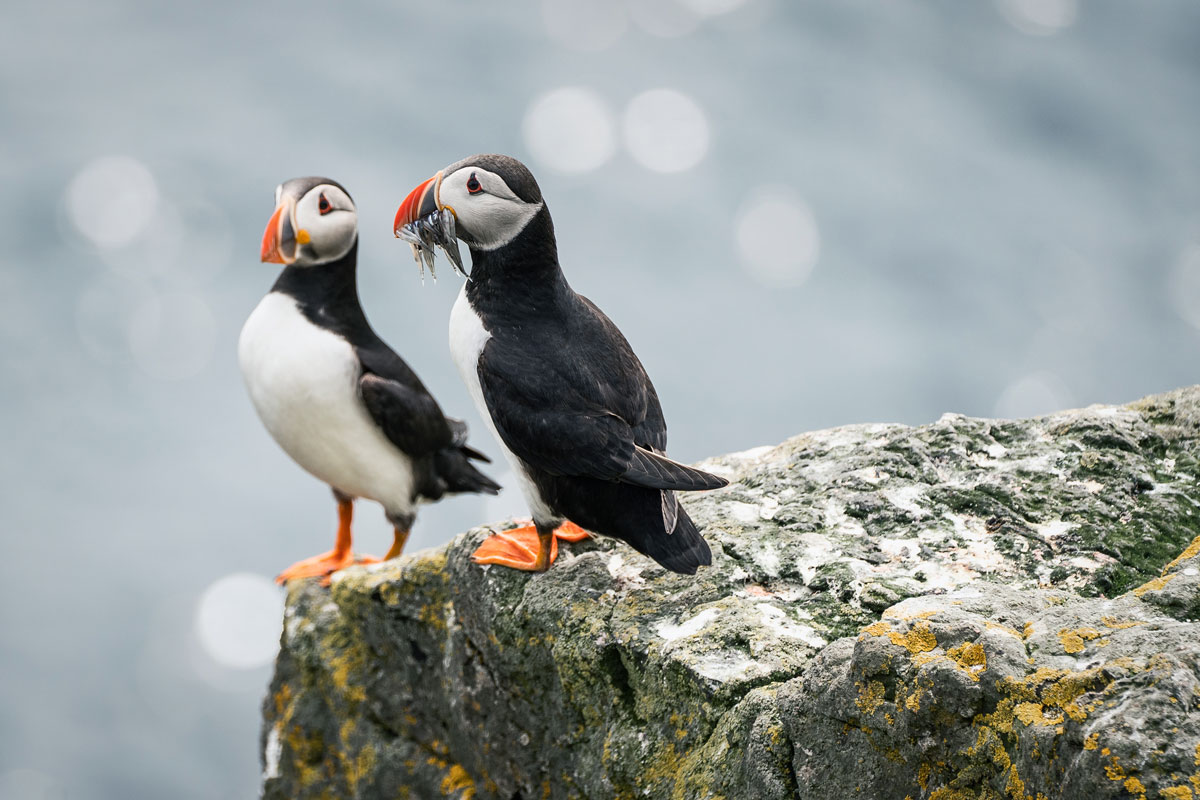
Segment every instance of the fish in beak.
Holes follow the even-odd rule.
[[[394,222],[394,235],[410,244],[423,279],[425,266],[429,267],[430,273],[436,282],[434,263],[436,248],[440,246],[450,261],[455,272],[469,280],[469,275],[465,272],[458,245],[455,225],[456,218],[452,209],[439,205],[438,196],[443,173],[439,172],[415,188],[405,199],[397,211]]]

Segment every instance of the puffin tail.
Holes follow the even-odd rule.
[[[453,446],[438,452],[435,457],[435,464],[438,474],[446,485],[446,491],[452,493],[480,493],[494,495],[498,494],[501,487],[474,466],[470,460],[489,461],[486,456],[463,444]]]
[[[641,537],[639,541],[628,540],[632,546],[673,572],[690,575],[695,574],[700,566],[709,566],[712,562],[710,547],[683,507],[679,505],[673,530],[668,534],[658,530],[647,536]]]

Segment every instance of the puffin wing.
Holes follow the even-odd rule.
[[[556,475],[589,477],[656,489],[690,490],[715,488],[725,485],[724,479],[680,464],[657,452],[657,442],[665,442],[665,426],[655,393],[643,369],[621,337],[620,342],[636,369],[627,363],[601,364],[598,370],[579,366],[586,363],[567,354],[551,363],[527,363],[521,352],[489,341],[480,357],[478,372],[483,396],[494,425],[506,446],[523,461]],[[530,380],[530,376],[541,374],[540,380]]]
[[[358,355],[363,369],[358,385],[366,410],[390,441],[410,456],[424,455],[452,446],[457,437],[451,425],[432,396],[425,388],[415,374],[399,356],[386,348],[358,348]],[[465,425],[459,422],[463,429],[457,436],[465,439]]]
[[[489,359],[486,350],[477,367],[484,400],[499,437],[512,452],[528,464],[556,475],[585,476],[614,481],[621,475],[632,456],[634,445],[629,427],[624,421],[599,409],[586,410],[562,405],[566,397],[540,397],[527,393],[527,387],[512,379],[512,374],[492,363],[500,359]]]
[[[715,475],[679,463],[661,454],[650,451],[640,446],[635,446],[632,458],[625,471],[620,477],[622,481],[650,488],[682,490],[706,490],[720,488],[727,485],[728,481]]]

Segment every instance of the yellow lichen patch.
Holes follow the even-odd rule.
[[[1024,784],[1020,777],[1017,769],[1015,765],[1010,765],[1006,786],[1006,790],[1011,797],[1024,799],[1025,795],[1025,789]]]
[[[1099,733],[1097,732],[1091,734],[1084,739],[1083,748],[1086,750],[1096,750],[1098,747]]]
[[[1101,617],[1101,623],[1110,629],[1117,630],[1132,628],[1146,624],[1144,621],[1122,620],[1109,616]]]
[[[1006,634],[1019,638],[1023,638],[1023,633],[1010,626],[986,620],[981,620],[984,627],[990,630],[995,630],[1004,632]]]
[[[1098,638],[1100,636],[1099,632],[1092,628],[1080,628],[1076,629],[1064,629],[1058,632],[1058,638],[1065,652],[1071,654],[1082,652],[1085,648],[1085,642]]]
[[[348,784],[356,792],[358,783],[375,770],[376,754],[374,746],[366,745],[360,750],[351,763],[346,765]]]
[[[871,681],[865,687],[861,683],[856,684],[859,689],[859,695],[854,702],[864,714],[873,714],[884,701],[885,687],[880,681]]]
[[[913,655],[933,651],[937,646],[937,640],[927,623],[921,622],[914,626],[905,634],[898,632],[892,632],[887,635],[893,644],[904,647]]]
[[[991,714],[985,717],[992,727],[999,732],[1009,734],[1013,732],[1014,713],[1015,705],[1013,700],[1009,698],[1004,698],[999,702],[995,711]]]
[[[1200,743],[1198,743],[1195,748],[1194,763],[1195,766],[1200,767]]]
[[[470,800],[474,797],[475,791],[474,783],[469,775],[461,765],[455,763],[448,771],[441,783],[440,788],[443,796],[450,797],[455,792],[462,791],[459,800]]]
[[[1151,591],[1160,591],[1172,580],[1177,577],[1177,573],[1173,573],[1155,578],[1132,590],[1135,596],[1140,597]]]
[[[1159,789],[1159,797],[1169,800],[1193,800],[1194,795],[1189,787],[1183,786],[1167,787]]]
[[[1124,785],[1126,790],[1137,797],[1141,800],[1146,800],[1146,788],[1137,777],[1130,777],[1125,780]]]
[[[431,604],[423,605],[418,613],[418,619],[428,627],[438,631],[445,631],[447,628],[447,611],[451,604],[449,603]]]
[[[986,654],[982,646],[974,642],[965,642],[947,651],[948,657],[957,663],[974,681],[978,682],[982,673],[986,671],[987,663]]]
[[[920,786],[923,791],[926,790],[931,770],[929,763],[922,763],[919,765],[917,779]]]
[[[1021,634],[1023,638],[1029,638],[1034,632],[1034,623],[1031,621],[1027,621],[1023,627],[1022,634]]]
[[[881,620],[865,627],[860,633],[873,636],[881,636],[886,634],[891,630],[891,626],[888,623]]]
[[[1111,755],[1109,764],[1104,767],[1105,773],[1107,778],[1112,781],[1122,781],[1127,777],[1123,768],[1119,763],[1119,757]]]
[[[1047,716],[1047,711],[1041,704],[1030,702],[1024,702],[1016,705],[1013,710],[1013,716],[1027,726],[1039,725],[1044,726],[1059,725],[1063,720],[1063,716],[1059,714],[1052,716]]]
[[[1080,722],[1086,718],[1087,711],[1076,702],[1082,694],[1106,683],[1107,679],[1099,667],[1089,670],[1067,674],[1043,689],[1040,696],[1046,705],[1061,708],[1073,721]]]
[[[893,607],[883,611],[882,617],[888,619],[906,620],[929,619],[941,612],[936,609],[908,614],[902,614],[895,611]]]
[[[1200,537],[1196,537],[1180,555],[1163,567],[1161,575],[1165,575],[1183,561],[1200,556]]]
[[[976,800],[976,796],[972,791],[947,787],[940,787],[929,796],[929,800]]]

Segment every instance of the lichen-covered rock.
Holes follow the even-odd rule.
[[[540,576],[476,566],[468,557],[488,531],[473,530],[440,549],[338,574],[330,591],[308,582],[291,588],[277,672],[264,706],[264,796],[268,798],[835,798],[1149,797],[1200,798],[1200,594],[1200,387],[1116,407],[1097,407],[1026,421],[977,420],[950,414],[929,426],[867,425],[824,431],[704,463],[732,480],[729,489],[684,499],[714,548],[714,565],[694,577],[672,575],[618,543],[604,541],[564,547],[556,566]]]

